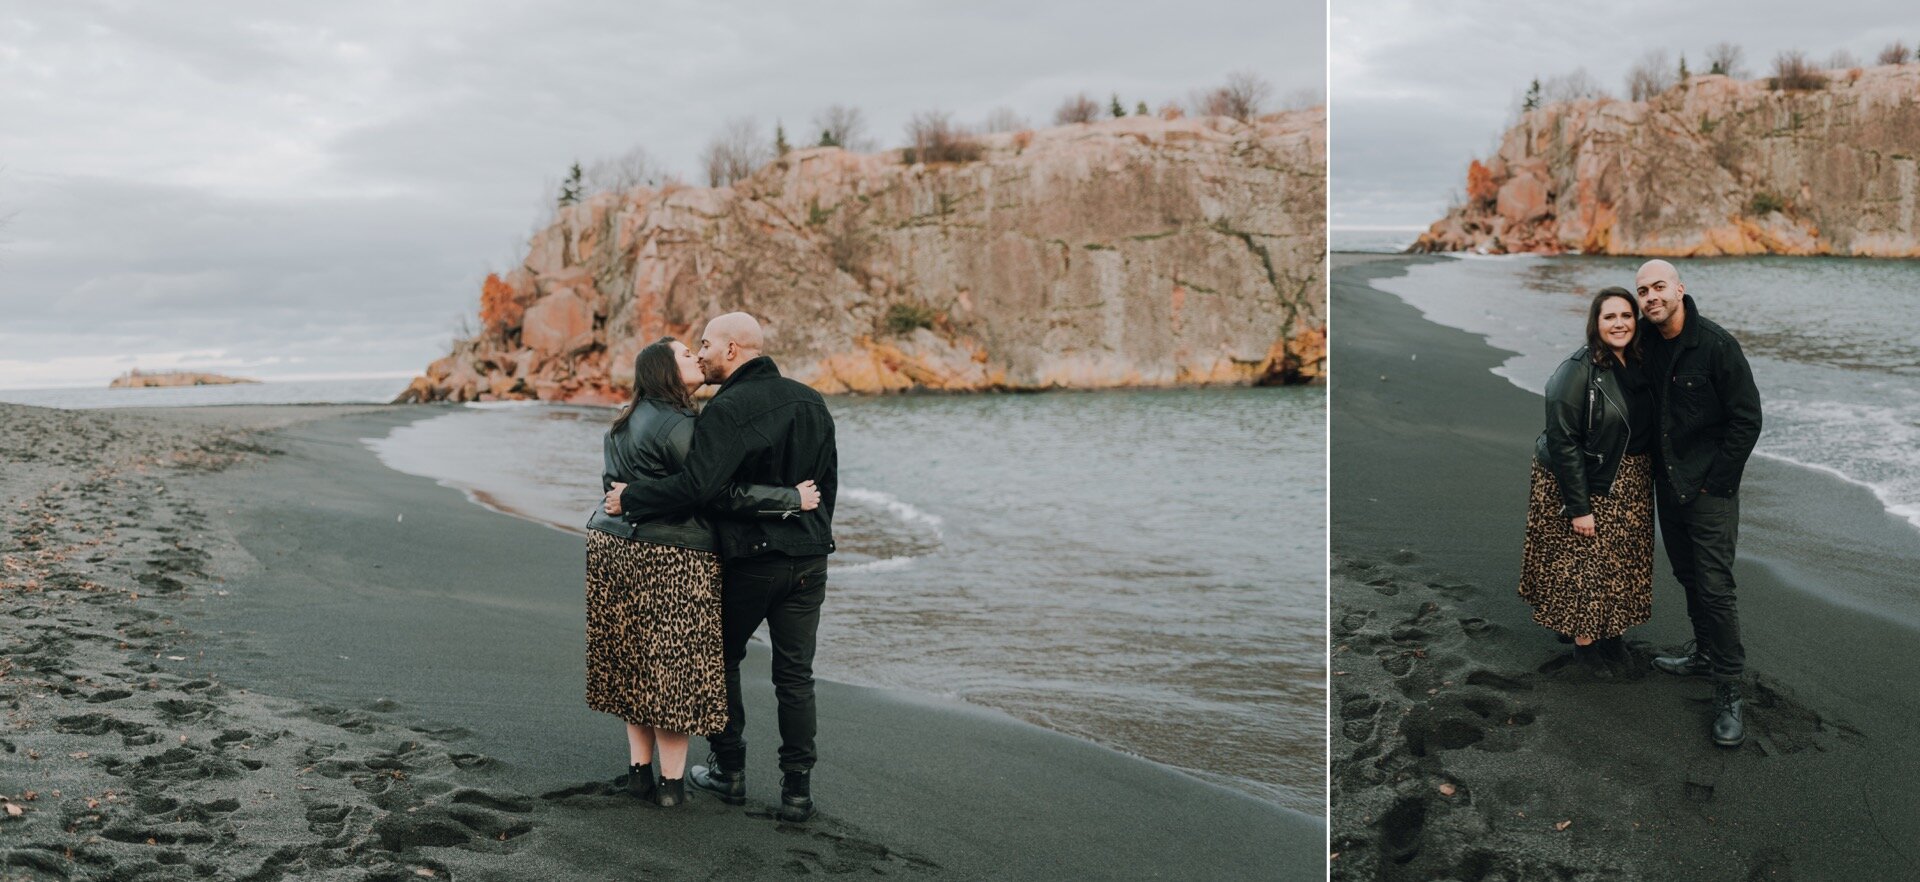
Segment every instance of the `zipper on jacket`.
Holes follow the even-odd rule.
[[[1620,458],[1623,462],[1625,449],[1631,445],[1632,429],[1628,412],[1623,403],[1614,403],[1621,414],[1621,418],[1628,431],[1622,446],[1622,452]],[[1609,483],[1607,494],[1610,496],[1618,478],[1620,468],[1616,465],[1615,474]],[[1601,394],[1612,404],[1612,397],[1606,395],[1605,390],[1601,389]]]

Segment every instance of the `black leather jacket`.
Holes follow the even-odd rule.
[[[1560,364],[1546,385],[1546,426],[1536,442],[1536,460],[1554,476],[1563,502],[1561,515],[1571,518],[1591,514],[1590,496],[1610,493],[1634,428],[1630,425],[1627,394],[1617,373],[1627,367],[1614,364],[1602,369],[1589,355],[1589,347],[1582,347]]]
[[[822,496],[818,508],[781,519],[720,518],[715,521],[723,559],[737,559],[777,553],[795,557],[826,555],[834,551],[831,523],[837,492],[837,457],[833,421],[822,395],[805,385],[784,377],[771,359],[763,355],[738,366],[695,421],[692,448],[683,470],[664,479],[632,482],[621,495],[622,511],[641,516],[653,516],[712,504],[733,481],[789,486],[814,479]]]
[[[1684,504],[1703,491],[1717,497],[1731,497],[1738,491],[1744,469],[1762,430],[1761,400],[1750,367],[1738,343],[1727,331],[1700,315],[1691,295],[1684,295],[1685,318],[1681,334],[1672,340],[1663,340],[1651,323],[1642,320],[1639,331],[1649,354],[1646,361],[1660,416],[1655,448],[1655,477]]]
[[[693,435],[694,415],[659,400],[649,398],[638,402],[626,425],[607,431],[603,441],[603,493],[615,482],[628,483],[648,478],[662,478],[681,470],[686,460]],[[707,551],[717,551],[714,529],[703,517],[691,510],[643,521],[627,512],[623,517],[609,516],[596,504],[587,527],[624,538]],[[708,510],[725,517],[785,517],[800,510],[799,493],[793,486],[749,485],[728,485],[716,496]]]

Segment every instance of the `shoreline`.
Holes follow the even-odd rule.
[[[1370,283],[1428,255],[1335,261],[1332,309],[1340,328],[1342,369],[1332,411],[1333,852],[1333,879],[1473,877],[1501,870],[1522,878],[1567,871],[1652,879],[1896,878],[1920,869],[1920,851],[1897,845],[1920,840],[1920,816],[1895,784],[1920,767],[1903,749],[1920,714],[1920,689],[1861,672],[1897,670],[1920,631],[1898,590],[1865,591],[1859,583],[1900,586],[1919,541],[1866,490],[1777,460],[1753,460],[1745,481],[1738,596],[1749,657],[1747,745],[1728,752],[1706,742],[1707,686],[1643,670],[1623,680],[1594,680],[1566,664],[1567,653],[1515,597],[1531,441],[1538,430],[1538,398],[1491,371],[1506,357],[1478,336],[1429,322],[1416,309]],[[1683,601],[1662,554],[1656,562],[1654,619],[1626,635],[1637,658],[1677,650],[1689,635]]]
[[[167,574],[170,625],[151,654],[103,646],[60,670],[91,681],[171,677],[221,699],[184,711],[207,731],[153,717],[198,699],[170,697],[158,703],[33,690],[37,719],[88,717],[96,737],[10,731],[8,747],[38,751],[34,782],[0,772],[0,791],[18,800],[30,788],[42,795],[0,830],[33,832],[1,850],[0,861],[85,877],[87,865],[130,872],[148,850],[216,879],[321,869],[408,878],[418,869],[468,878],[625,877],[639,867],[666,875],[778,876],[807,869],[976,878],[1043,878],[1065,865],[1122,867],[1144,879],[1187,867],[1315,879],[1324,863],[1323,822],[1164,767],[961,702],[821,682],[820,818],[805,826],[774,824],[761,808],[777,790],[764,647],[749,654],[750,806],[742,813],[697,798],[687,811],[653,814],[604,780],[623,770],[618,724],[578,702],[577,602],[578,537],[498,516],[430,480],[388,471],[356,440],[371,426],[420,418],[403,408],[307,408],[290,427],[286,408],[221,408],[140,413],[39,411],[35,419],[100,426],[126,422],[243,436],[242,461],[149,487],[142,499],[181,506],[174,532],[148,537],[186,562]],[[123,808],[141,838],[60,833],[73,811],[47,812],[47,780],[88,774],[111,758],[115,770],[189,767],[159,788]],[[111,619],[133,600],[93,592],[85,603]],[[239,764],[239,748],[258,748],[259,769]],[[281,423],[261,435],[233,429],[247,422]],[[116,736],[133,726],[146,729],[123,745]],[[0,687],[23,689],[18,669]],[[1231,848],[1212,839],[1231,830]]]

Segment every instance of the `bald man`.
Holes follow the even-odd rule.
[[[1683,656],[1655,658],[1654,667],[1673,675],[1710,677],[1714,684],[1715,717],[1710,726],[1710,739],[1722,747],[1737,747],[1744,741],[1740,679],[1744,671],[1744,648],[1740,638],[1733,573],[1739,518],[1738,490],[1744,468],[1762,429],[1761,401],[1749,364],[1733,336],[1701,315],[1671,262],[1655,259],[1645,262],[1636,273],[1635,294],[1643,315],[1639,334],[1659,416],[1654,462],[1658,519],[1665,547],[1677,580],[1683,585],[1694,634],[1693,650]]]
[[[816,762],[816,709],[812,664],[827,575],[827,556],[835,550],[830,528],[838,484],[834,423],[821,395],[805,385],[782,376],[772,359],[761,353],[765,336],[755,318],[738,312],[715,317],[706,327],[697,354],[702,373],[720,389],[696,419],[684,470],[666,478],[613,486],[604,503],[607,514],[647,518],[711,506],[737,478],[755,475],[754,482],[792,486],[811,480],[817,483],[819,506],[786,518],[713,518],[723,563],[722,636],[729,718],[724,731],[711,736],[709,765],[690,768],[686,781],[734,806],[746,803],[744,716],[739,670],[750,637],[762,621],[768,624],[772,653],[772,679],[778,703],[783,821],[803,822],[814,813],[809,776]],[[790,481],[759,481],[776,476],[799,476]]]

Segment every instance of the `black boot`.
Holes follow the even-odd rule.
[[[1575,643],[1574,656],[1577,663],[1591,676],[1598,679],[1608,679],[1612,677],[1613,673],[1603,657],[1597,644],[1580,645]]]
[[[784,773],[782,782],[781,805],[779,812],[779,820],[796,823],[803,822],[814,816],[814,804],[810,794],[810,770],[789,770]]]
[[[1678,676],[1711,676],[1711,664],[1704,653],[1694,648],[1694,644],[1689,644],[1684,655],[1653,658],[1652,666],[1664,672]]]
[[[744,805],[746,801],[746,789],[744,768],[732,769],[722,768],[715,755],[709,755],[708,762],[712,765],[695,765],[689,771],[686,779],[694,788],[712,793],[727,805]]]
[[[1595,645],[1601,658],[1619,675],[1626,675],[1632,672],[1632,658],[1622,636],[1615,636],[1597,641]]]
[[[655,800],[657,788],[655,780],[653,766],[650,762],[643,764],[631,764],[629,774],[627,778],[627,788],[630,794],[636,797],[650,802]]]
[[[683,779],[673,778],[662,778],[653,802],[656,806],[665,807],[672,807],[684,804],[687,800]]]
[[[1736,682],[1727,681],[1715,683],[1714,704],[1716,715],[1711,728],[1712,741],[1719,746],[1733,748],[1740,747],[1744,740],[1744,725],[1742,720],[1743,700],[1739,686]]]

